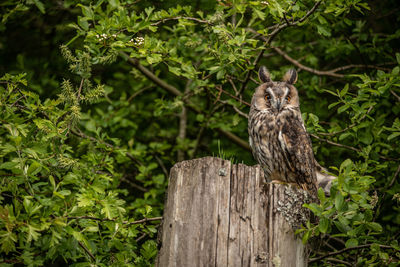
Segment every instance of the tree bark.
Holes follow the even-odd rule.
[[[296,187],[278,184],[265,183],[262,169],[258,165],[250,167],[242,164],[232,165],[230,161],[217,158],[208,157],[177,163],[171,170],[162,228],[159,237],[161,241],[161,247],[157,258],[156,267],[171,266],[307,266],[307,250],[299,238],[294,235],[294,228],[298,226],[300,218],[305,219],[308,215],[302,208],[304,192]]]

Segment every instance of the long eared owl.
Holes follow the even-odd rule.
[[[305,128],[301,115],[299,104],[299,98],[297,90],[294,85],[297,80],[297,72],[293,69],[289,70],[284,76],[282,82],[275,82],[271,80],[269,71],[264,67],[261,67],[259,71],[259,77],[262,83],[256,90],[252,98],[248,124],[249,139],[253,154],[256,160],[262,167],[268,181],[277,181],[287,183],[295,183],[312,194],[312,196],[316,196],[317,192],[317,184],[316,165],[311,142]]]

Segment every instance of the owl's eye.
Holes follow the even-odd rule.
[[[271,99],[271,95],[268,93],[266,93],[265,98],[266,101],[269,101]]]
[[[286,99],[287,103],[288,102],[292,99],[291,98],[288,94],[285,99]]]

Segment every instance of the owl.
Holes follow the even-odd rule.
[[[259,77],[262,83],[255,91],[252,99],[248,123],[249,140],[253,155],[256,160],[263,168],[267,181],[283,183],[294,183],[310,193],[315,199],[317,195],[317,186],[316,163],[313,152],[311,141],[306,131],[301,115],[298,92],[294,85],[297,80],[297,73],[294,69],[290,69],[284,76],[281,82],[275,82],[271,80],[269,71],[264,67],[259,68]]]

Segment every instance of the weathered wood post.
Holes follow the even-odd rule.
[[[296,188],[285,185],[265,183],[262,170],[258,165],[251,167],[242,164],[232,165],[230,161],[211,157],[207,157],[178,163],[171,169],[170,178],[161,235],[161,246],[157,259],[156,266],[160,267],[169,266],[278,266],[307,266],[307,253],[306,248],[299,239],[295,237],[292,225],[302,219],[303,214],[298,211],[302,204],[302,192]]]

